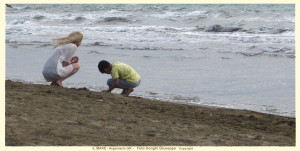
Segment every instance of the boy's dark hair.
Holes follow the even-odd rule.
[[[105,60],[103,60],[99,62],[98,67],[98,68],[101,73],[105,73],[105,71],[104,70],[110,67],[110,63],[107,61]]]

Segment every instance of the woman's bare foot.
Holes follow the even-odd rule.
[[[62,81],[58,81],[60,80],[56,81],[56,83],[60,86],[62,86]]]
[[[54,86],[62,86],[62,83],[58,81],[54,81],[49,85]]]
[[[59,84],[58,84],[54,81],[49,85],[54,86],[59,86]]]

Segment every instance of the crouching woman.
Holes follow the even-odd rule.
[[[56,46],[55,44],[55,49],[53,53],[50,57],[46,62],[43,69],[42,73],[44,77],[47,82],[52,82],[51,85],[58,86],[62,86],[62,82],[66,79],[73,75],[78,71],[80,67],[78,63],[79,57],[75,56],[74,55],[77,49],[81,44],[82,39],[83,37],[82,33],[78,32],[79,31],[75,31],[71,33],[66,37],[58,38],[51,40],[57,40],[58,42]]]

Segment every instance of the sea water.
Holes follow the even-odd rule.
[[[195,105],[241,109],[251,110],[266,113],[295,117],[295,5],[285,4],[241,4],[237,5],[229,4],[215,4],[211,5],[195,4],[191,5],[169,4],[135,4],[100,4],[85,5],[59,4],[55,5],[45,4],[41,5],[33,4],[14,4],[6,8],[6,43],[6,79],[31,83],[48,84],[41,74],[44,63],[53,52],[54,43],[51,38],[62,37],[75,30],[83,32],[84,37],[81,45],[76,53],[81,67],[79,72],[63,82],[64,87],[86,87],[93,91],[107,90],[106,81],[111,75],[100,74],[97,67],[99,61],[106,60],[110,62],[119,61],[130,65],[139,73],[142,79],[141,84],[131,95],[156,100]],[[120,90],[114,90],[113,93],[120,93]]]

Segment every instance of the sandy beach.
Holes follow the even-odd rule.
[[[194,106],[157,101],[132,96],[126,97],[116,94],[102,93],[90,91],[85,88],[75,89],[33,84],[25,84],[18,82],[13,82],[8,80],[5,84],[5,145],[8,146],[154,146],[247,146],[295,146],[295,118],[286,117],[243,110],[225,109]]]

